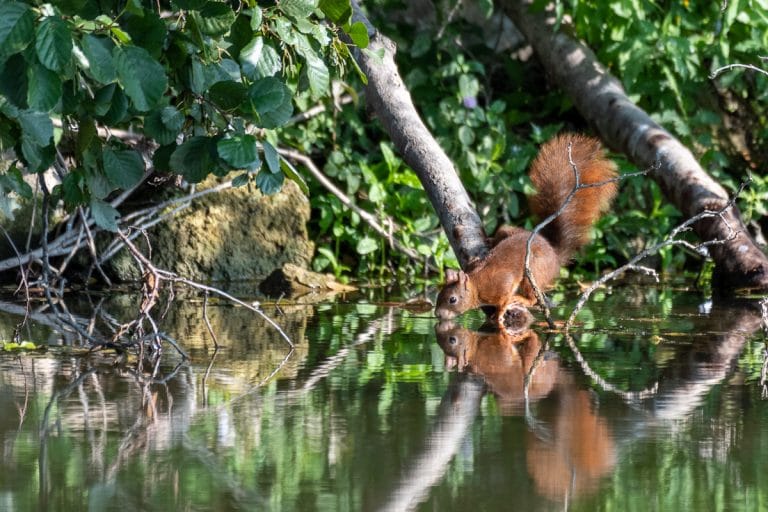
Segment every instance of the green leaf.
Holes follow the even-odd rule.
[[[106,125],[113,125],[123,120],[127,114],[128,108],[128,100],[123,91],[115,82],[100,89],[95,95],[93,107],[95,115]]]
[[[30,108],[40,111],[46,112],[51,110],[58,102],[62,94],[62,84],[58,74],[36,62],[30,64],[27,70],[27,81],[28,85],[27,94],[27,102]]]
[[[357,47],[362,48],[367,48],[369,43],[369,37],[367,29],[365,25],[361,22],[355,22],[346,31],[352,41]]]
[[[250,180],[250,174],[246,172],[239,175],[232,179],[232,186],[236,188],[244,186],[248,184]]]
[[[19,343],[13,342],[0,342],[0,347],[2,347],[2,350],[7,352],[22,351],[45,351],[47,347],[40,345],[36,345],[35,343],[28,341],[23,341]]]
[[[207,4],[208,0],[176,0],[176,4],[182,9],[196,10],[201,8]]]
[[[280,9],[286,14],[295,18],[304,18],[308,17],[312,14],[318,3],[317,0],[281,0],[278,4]]]
[[[256,80],[274,75],[282,70],[282,63],[279,55],[275,49],[270,45],[265,43],[263,37],[257,36],[241,50],[239,58],[244,75],[252,80]]]
[[[168,80],[163,67],[143,49],[138,47],[116,47],[114,57],[119,83],[123,86],[125,93],[138,111],[145,112],[151,110],[159,101],[167,88]]]
[[[276,174],[262,170],[256,176],[255,181],[260,190],[266,195],[273,195],[281,190],[284,180],[284,176],[281,172]]]
[[[242,83],[231,81],[223,81],[213,84],[208,90],[208,99],[214,103],[223,110],[228,111],[234,110],[245,101],[247,94],[247,89]]]
[[[72,51],[73,45],[71,32],[66,22],[57,16],[44,17],[37,27],[35,46],[38,58],[45,67],[56,72],[61,72],[72,58]]]
[[[309,189],[307,183],[294,166],[285,158],[280,159],[281,168],[283,172],[286,176],[297,184],[302,192],[307,196],[309,196]]]
[[[192,14],[202,33],[214,37],[218,37],[223,35],[228,32],[235,20],[235,14],[227,4],[222,2],[209,2],[198,12],[193,12]]]
[[[110,182],[117,187],[124,189],[129,189],[140,182],[144,173],[144,163],[139,153],[133,150],[113,150],[108,148],[103,150],[103,164],[105,174]]]
[[[171,157],[169,163],[171,170],[184,176],[186,180],[192,183],[197,183],[203,180],[207,175],[213,171],[216,166],[216,145],[211,138],[200,136],[192,137],[176,148]]]
[[[359,240],[356,246],[356,250],[358,254],[363,255],[368,254],[378,249],[378,244],[376,239],[366,236]]]
[[[29,69],[29,65],[22,54],[18,54],[11,56],[2,66],[0,63],[0,96],[3,96],[16,107],[24,109],[27,105],[27,90],[28,86],[27,75]]]
[[[18,120],[22,129],[23,136],[32,142],[40,146],[45,146],[52,143],[53,135],[53,124],[50,117],[46,114],[42,112],[30,110],[19,111]]]
[[[144,118],[144,130],[147,135],[152,138],[161,145],[166,145],[175,142],[183,124],[184,119],[183,116],[175,107],[170,106],[162,109],[152,111],[151,113]]]
[[[92,198],[90,203],[91,213],[94,220],[97,226],[108,231],[117,232],[118,228],[117,222],[120,217],[120,215],[118,211],[108,203],[100,199]]]
[[[31,186],[25,182],[22,173],[15,165],[12,165],[4,175],[0,175],[0,186],[14,192],[25,199],[31,199],[33,192]]]
[[[219,156],[233,168],[253,170],[258,169],[261,164],[258,153],[256,138],[251,135],[239,135],[229,138],[220,140],[217,145],[218,152]]]
[[[278,127],[287,123],[293,113],[292,95],[287,86],[279,80],[273,77],[268,77],[255,82],[249,89],[248,94],[248,98],[251,108],[259,114],[260,120],[260,126],[269,129]]]
[[[108,196],[111,192],[117,188],[109,182],[109,180],[101,172],[86,172],[86,183],[92,197],[98,199],[103,199]]]
[[[252,9],[251,14],[251,18],[250,25],[251,29],[255,32],[260,30],[263,18],[261,9],[257,6]]]
[[[279,155],[276,149],[266,140],[262,142],[262,148],[264,153],[264,157],[266,162],[269,169],[272,173],[280,173]]]
[[[55,156],[55,148],[53,143],[42,145],[37,144],[27,136],[22,136],[21,149],[22,155],[29,171],[37,173],[47,170],[53,163]]]
[[[112,53],[114,45],[109,38],[87,34],[83,38],[81,42],[82,50],[88,62],[88,73],[97,81],[103,84],[107,84],[117,80],[117,75],[113,59]]]
[[[328,69],[322,59],[312,55],[304,55],[307,62],[306,73],[309,83],[311,93],[313,98],[317,99],[327,94],[330,87],[330,74]]]
[[[0,3],[0,61],[7,57],[23,50],[34,39],[34,14],[28,5],[13,1]]]
[[[155,58],[160,58],[164,47],[168,37],[168,30],[164,21],[152,10],[147,10],[141,9],[141,15],[132,15],[126,16],[124,27],[130,36],[133,44],[146,50],[149,54]]]
[[[352,13],[351,3],[350,0],[320,0],[318,6],[320,9],[330,20],[338,25],[344,25],[348,23],[351,17]]]

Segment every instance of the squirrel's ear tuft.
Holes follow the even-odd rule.
[[[459,273],[454,269],[450,269],[450,268],[445,270],[445,283],[446,285],[455,283],[459,281]]]
[[[460,270],[458,273],[458,283],[466,289],[468,281],[468,276],[464,271]]]

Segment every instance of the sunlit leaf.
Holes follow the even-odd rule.
[[[239,58],[244,73],[249,79],[256,80],[266,77],[270,77],[279,72],[282,68],[282,63],[280,57],[275,49],[270,45],[264,43],[264,38],[257,36],[247,45],[241,50]]]
[[[350,0],[320,0],[318,3],[318,7],[330,20],[338,25],[344,25],[348,22],[352,14],[351,4]]]

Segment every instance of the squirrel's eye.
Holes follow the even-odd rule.
[[[450,336],[449,339],[449,344],[454,345],[457,343],[457,338],[454,336]]]
[[[458,300],[459,299],[455,296],[451,296],[449,299],[449,303],[452,304],[456,304]]]

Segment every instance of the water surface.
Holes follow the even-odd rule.
[[[158,323],[190,356],[188,362],[168,346],[158,366],[137,368],[135,357],[119,362],[113,350],[88,354],[86,344],[59,323],[44,302],[36,303],[24,337],[49,346],[46,352],[0,353],[0,437],[3,453],[0,469],[0,510],[508,510],[759,510],[768,508],[768,406],[760,380],[765,340],[758,301],[713,303],[700,293],[669,285],[655,287],[627,285],[601,292],[582,314],[572,340],[537,323],[532,331],[513,336],[479,332],[480,315],[469,315],[454,325],[437,326],[432,314],[401,307],[401,297],[366,292],[331,301],[264,308],[297,344],[294,350],[256,314],[224,304],[209,304],[208,316],[222,348],[216,352],[204,321],[200,299],[177,299]],[[139,304],[137,296],[81,296],[65,298],[68,316],[96,335],[105,336]],[[21,317],[18,303],[0,303],[0,339],[8,340]],[[574,296],[560,294],[556,315],[564,317]]]

